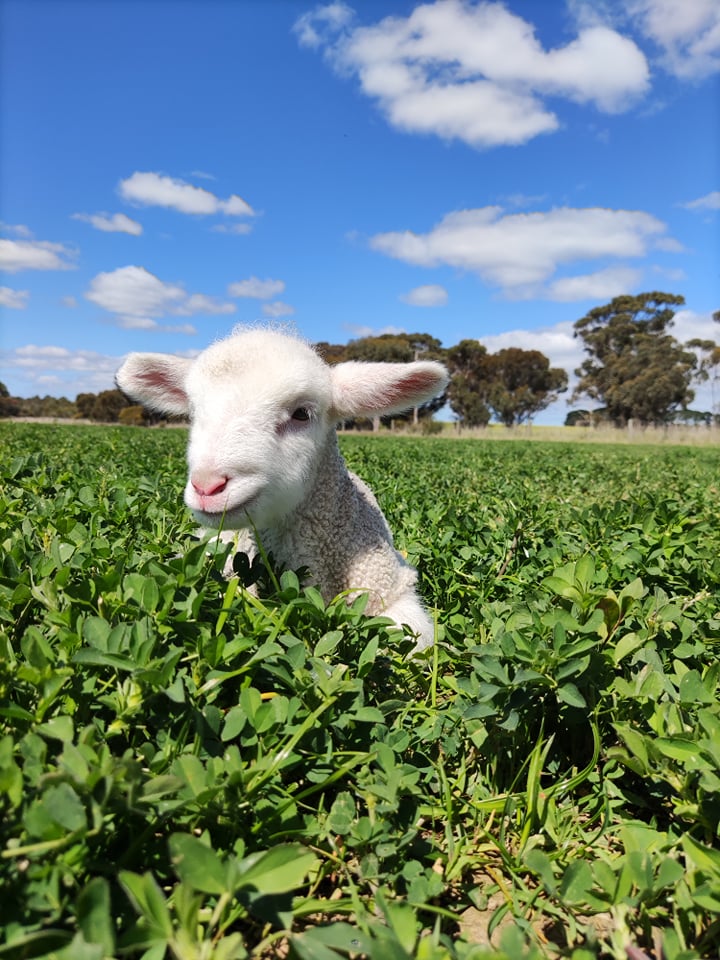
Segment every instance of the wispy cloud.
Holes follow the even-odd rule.
[[[244,280],[238,282],[232,283],[228,286],[228,295],[232,297],[241,298],[269,299],[284,292],[285,288],[285,282],[281,280],[267,278],[263,280],[253,276]]]
[[[272,303],[263,304],[261,309],[264,316],[271,318],[279,318],[285,316],[292,316],[295,312],[295,308],[288,304],[281,301],[270,302]]]
[[[64,394],[73,398],[78,392],[97,392],[114,387],[114,373],[119,368],[122,358],[112,356],[89,350],[71,350],[61,346],[28,344],[12,350],[0,350],[0,370],[3,378],[15,381],[18,395],[25,396],[51,391],[55,395]]]
[[[105,232],[118,232],[138,236],[142,234],[143,229],[141,224],[122,213],[118,213],[111,215],[107,213],[88,214],[84,213],[75,213],[71,218],[88,223],[96,229]]]
[[[147,206],[157,206],[175,210],[187,214],[200,215],[223,214],[229,216],[251,217],[255,215],[253,208],[236,193],[225,199],[221,199],[212,192],[184,181],[155,172],[143,172],[137,171],[128,178],[121,181],[118,188],[121,197],[129,202]]]
[[[252,226],[248,223],[222,223],[211,226],[210,230],[214,232],[236,235],[246,235],[252,232]]]
[[[0,285],[0,306],[12,309],[23,309],[27,307],[30,294],[28,290],[19,290]]]
[[[433,284],[419,286],[400,296],[400,300],[408,305],[422,307],[433,307],[445,305],[448,299],[448,294],[446,289],[440,285]]]
[[[709,211],[720,210],[720,191],[713,191],[705,195],[696,199],[680,204],[686,209],[696,211]]]
[[[0,240],[0,269],[10,273],[14,273],[26,270],[65,270],[74,269],[75,265],[72,261],[77,255],[75,251],[62,244],[35,240],[14,240],[4,238]]]
[[[715,0],[630,0],[628,10],[640,30],[662,50],[662,63],[667,70],[682,79],[699,80],[720,71],[720,7]]]
[[[558,269],[578,262],[613,259],[641,258],[661,242],[666,243],[666,225],[646,212],[595,208],[560,208],[527,214],[504,214],[499,206],[453,211],[424,235],[409,231],[380,233],[370,239],[370,246],[379,252],[415,265],[429,267],[446,265],[476,273],[487,284],[500,288],[505,296],[512,298],[542,297],[548,299],[569,300],[573,294],[582,300],[591,290],[623,292],[617,286],[620,280],[629,280],[631,275],[604,268],[580,278],[557,278]]]

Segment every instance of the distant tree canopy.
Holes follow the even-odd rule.
[[[446,352],[446,360],[451,376],[451,380],[448,390],[448,400],[451,408],[463,424],[469,427],[486,426],[491,419],[491,411],[488,403],[487,380],[486,374],[488,353],[486,348],[476,340],[464,339]]]
[[[508,347],[492,355],[477,340],[464,340],[446,352],[447,362],[452,375],[448,396],[451,408],[466,426],[485,426],[492,416],[507,426],[512,426],[530,419],[556,399],[559,394],[567,388],[567,373],[561,368],[551,368],[548,358],[539,351]]]
[[[605,306],[597,307],[575,323],[575,336],[581,338],[589,355],[575,372],[580,379],[571,399],[586,396],[602,403],[606,407],[608,420],[622,427],[631,419],[644,423],[667,423],[680,408],[686,408],[695,396],[690,388],[697,364],[697,356],[681,344],[668,332],[676,312],[671,307],[684,305],[683,296],[657,292],[617,297]]]
[[[488,403],[496,418],[508,427],[530,419],[557,399],[558,395],[567,389],[568,377],[565,369],[551,368],[548,358],[538,350],[525,350],[513,347],[501,350],[487,359],[490,375]]]

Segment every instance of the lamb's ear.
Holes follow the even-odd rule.
[[[447,385],[449,378],[446,368],[442,364],[432,361],[420,361],[408,363],[395,363],[348,361],[331,366],[333,389],[333,409],[339,419],[348,419],[361,416],[388,415],[402,412],[427,401],[439,394]]]
[[[187,359],[165,354],[143,353],[130,353],[118,371],[115,378],[118,388],[128,396],[157,412],[176,415],[187,415],[189,411],[189,403],[185,387],[186,377],[191,361]]]

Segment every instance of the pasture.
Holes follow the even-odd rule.
[[[718,955],[720,943],[720,449],[713,446],[629,446],[346,435],[340,440],[348,465],[373,486],[400,547],[420,572],[421,591],[437,618],[438,644],[414,659],[387,620],[363,617],[363,601],[325,603],[292,572],[235,558],[239,579],[222,580],[225,553],[193,538],[193,522],[182,503],[185,431],[4,423],[0,425],[0,884],[0,958],[231,960],[237,958],[474,960],[481,957],[659,958],[682,960]],[[258,580],[262,600],[242,590]]]

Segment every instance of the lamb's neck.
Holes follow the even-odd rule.
[[[336,435],[333,431],[326,440],[317,458],[314,476],[310,478],[306,494],[300,504],[287,514],[272,530],[262,531],[263,538],[275,543],[275,550],[279,547],[281,542],[289,538],[295,541],[300,530],[317,524],[322,519],[322,526],[327,525],[328,513],[348,510],[348,489],[352,488],[352,483],[344,460],[339,449]]]

